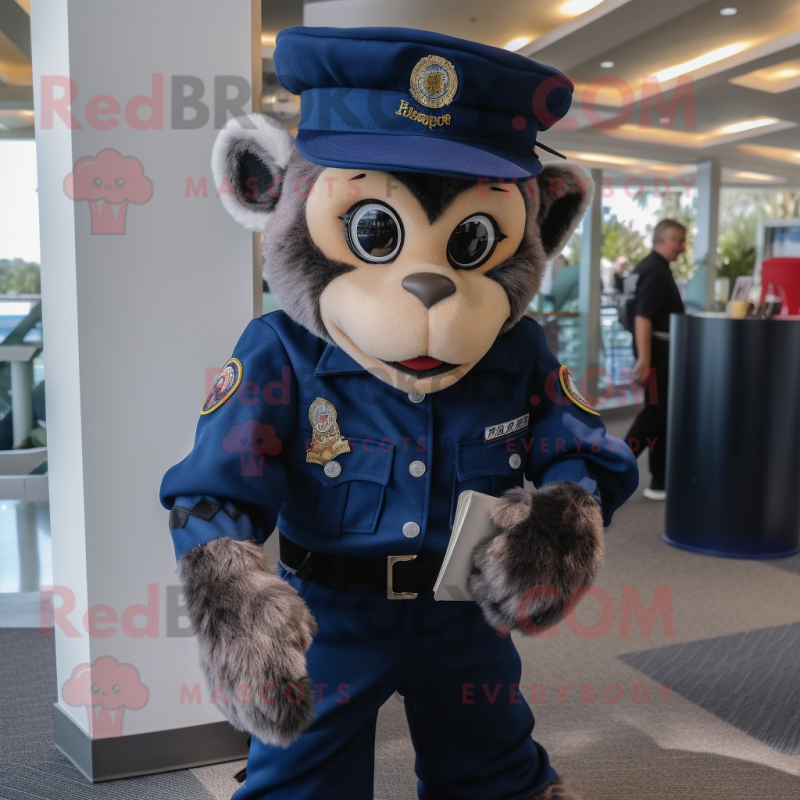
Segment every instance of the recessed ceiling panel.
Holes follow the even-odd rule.
[[[800,57],[747,73],[731,79],[729,83],[774,94],[780,93],[800,87]]]

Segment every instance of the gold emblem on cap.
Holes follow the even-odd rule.
[[[341,434],[337,422],[337,413],[333,404],[326,400],[318,397],[309,408],[308,417],[313,430],[311,446],[307,451],[306,462],[324,465],[343,453],[351,451],[349,443]]]
[[[458,88],[458,80],[456,70],[453,64],[441,56],[430,55],[421,59],[413,69],[410,81],[410,93],[417,102],[429,108],[441,108],[451,103]]]

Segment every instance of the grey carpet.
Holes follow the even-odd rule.
[[[799,554],[785,558],[765,560],[765,563],[771,566],[788,571],[800,576],[800,554]]]
[[[800,623],[653,649],[619,657],[622,661],[666,686],[673,684],[675,692],[782,753],[792,755],[800,754]]]
[[[54,746],[52,705],[57,700],[54,639],[40,637],[36,629],[0,629],[0,657],[2,661],[2,679],[0,683],[0,708],[3,714],[0,729],[0,799],[5,800],[85,800],[96,798],[107,800],[216,800],[216,796],[210,792],[192,771],[182,771],[91,785]]]

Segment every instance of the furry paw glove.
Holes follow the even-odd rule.
[[[602,560],[602,514],[600,506],[593,496],[581,486],[567,482],[554,482],[534,494],[517,487],[507,491],[490,512],[494,535],[475,548],[469,586],[472,596],[480,605],[487,621],[494,627],[501,626],[536,634],[540,628],[554,625],[571,609],[580,597],[582,588],[590,585]]]
[[[313,694],[306,671],[305,654],[317,632],[316,623],[303,601],[292,588],[268,567],[262,549],[253,543],[220,538],[193,549],[179,559],[178,568],[191,621],[198,640],[201,667],[217,707],[234,727],[252,734],[265,743],[287,746],[307,727],[313,717]]]

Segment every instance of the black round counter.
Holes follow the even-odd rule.
[[[710,316],[675,315],[671,316],[667,459],[666,542],[704,554],[750,558],[767,558],[791,555],[800,551],[800,320],[740,320]]]

